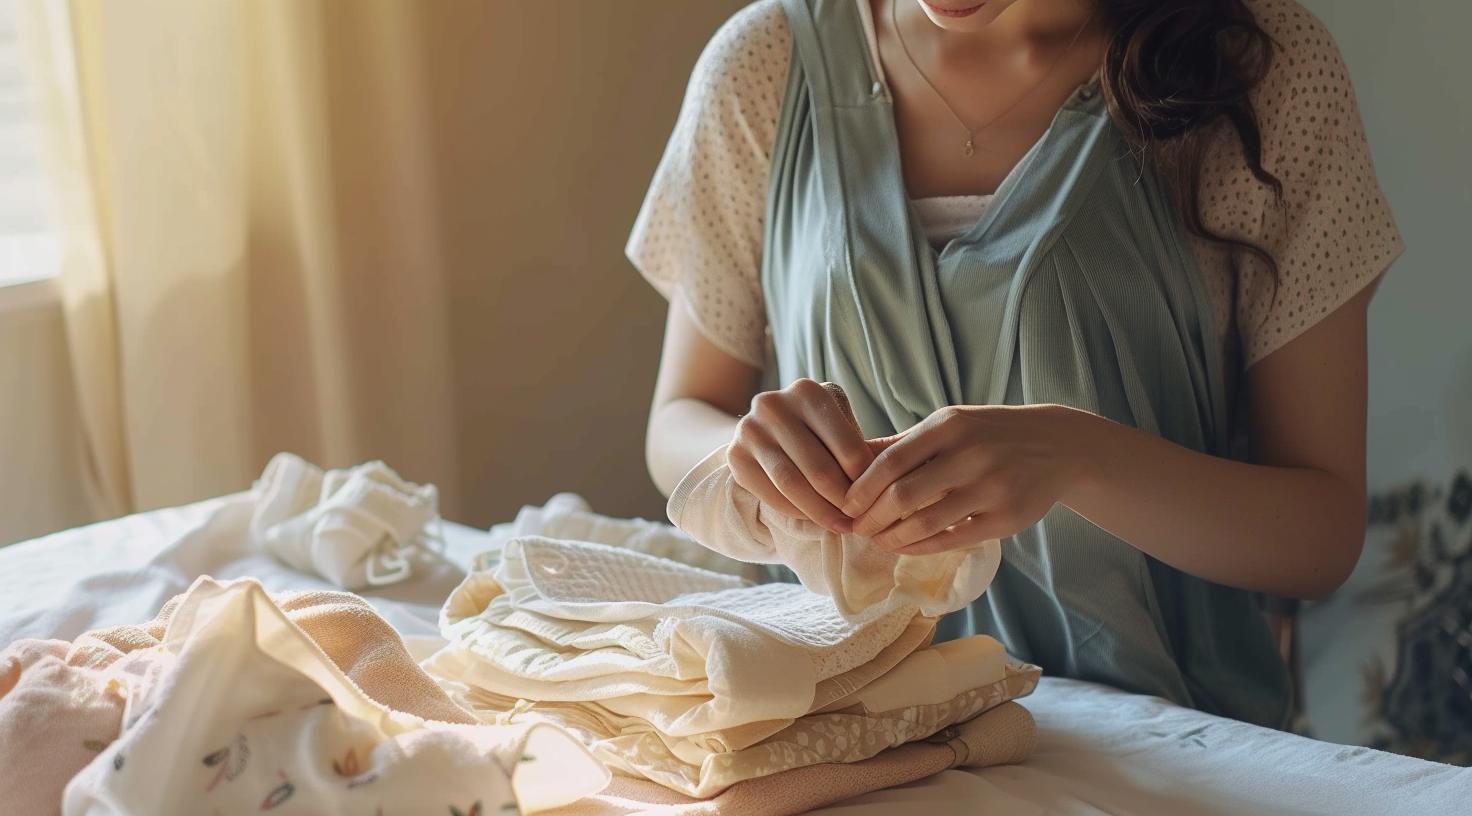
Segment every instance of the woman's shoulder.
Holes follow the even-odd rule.
[[[1273,193],[1248,170],[1241,142],[1228,124],[1220,122],[1204,156],[1199,193],[1204,224],[1215,233],[1248,241],[1268,252],[1277,264],[1276,274],[1269,274],[1249,256],[1234,264],[1238,328],[1242,334],[1244,361],[1248,366],[1297,336],[1380,275],[1401,250],[1401,240],[1376,177],[1356,95],[1339,47],[1323,22],[1296,0],[1246,0],[1246,6],[1273,43],[1271,64],[1251,96],[1260,134],[1262,166],[1281,183],[1281,197]]]
[[[784,87],[790,59],[790,32],[781,0],[756,0],[733,14],[714,34],[705,48],[692,74],[690,86],[692,91],[698,88],[714,91],[737,91],[774,85],[778,88]]]
[[[1254,94],[1258,115],[1265,125],[1275,124],[1274,118],[1282,116],[1291,103],[1306,100],[1347,99],[1352,102],[1352,87],[1338,45],[1324,23],[1297,0],[1246,0],[1245,4],[1258,24],[1273,42],[1272,57],[1269,67]]]

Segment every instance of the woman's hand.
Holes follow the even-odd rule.
[[[769,506],[792,517],[809,519],[832,532],[845,533],[851,531],[852,520],[840,509],[854,480],[863,474],[873,459],[840,388],[801,378],[781,390],[756,394],[749,412],[739,420],[728,453],[728,462],[736,482]]]
[[[940,409],[904,433],[869,443],[880,451],[866,471],[853,484],[840,507],[854,519],[853,532],[870,537],[881,549],[902,554],[926,554],[978,545],[987,540],[1010,536],[1036,523],[1077,484],[1083,469],[1082,444],[1074,429],[1081,412],[1060,406],[956,406]]]

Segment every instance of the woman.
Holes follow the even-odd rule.
[[[940,623],[943,637],[986,632],[1050,674],[1103,682],[1250,722],[1281,727],[1290,712],[1289,679],[1261,608],[1263,596],[1319,598],[1343,582],[1358,557],[1363,531],[1367,304],[1378,278],[1402,247],[1377,185],[1347,75],[1329,34],[1293,0],[758,0],[717,33],[693,73],[684,108],[628,245],[631,260],[672,301],[649,427],[648,466],[666,493],[701,458],[725,443],[735,479],[773,507],[898,552],[929,553],[1002,537],[1005,563],[986,596]],[[863,430],[854,434],[822,379],[843,387]]]

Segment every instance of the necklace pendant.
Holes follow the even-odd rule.
[[[968,137],[963,146],[963,155],[968,158],[974,155],[974,149],[973,138]]]

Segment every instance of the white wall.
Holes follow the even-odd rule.
[[[1340,45],[1356,88],[1379,177],[1408,248],[1384,281],[1371,307],[1369,476],[1372,490],[1423,477],[1443,483],[1455,468],[1472,466],[1472,50],[1465,41],[1472,28],[1472,5],[1463,0],[1417,0],[1411,3],[1382,3],[1357,0],[1301,0],[1328,25]]]

